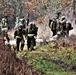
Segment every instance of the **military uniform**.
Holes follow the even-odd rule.
[[[26,28],[26,32],[27,42],[27,46],[28,50],[34,50],[34,46],[36,45],[35,38],[36,34],[37,35],[35,30],[32,26],[32,24],[27,27],[29,28]]]
[[[23,37],[24,33],[25,32],[21,29],[23,28],[19,26],[18,28],[19,29],[15,31],[14,34],[14,38],[16,38],[17,51],[19,51],[19,46],[21,41],[21,47],[20,47],[22,51],[24,47],[24,42],[25,42]]]
[[[34,23],[32,26],[34,30],[34,36],[37,37],[38,28]],[[36,39],[34,37],[34,46],[36,46]]]
[[[6,22],[6,19],[3,18],[2,21],[2,34],[4,38],[5,41],[7,38],[8,43],[10,40],[7,33],[8,31],[8,26]],[[5,38],[6,38],[6,39],[5,40]]]
[[[57,31],[56,26],[57,28],[57,22],[54,20],[53,20],[50,25],[51,31],[53,32],[53,36],[55,36]]]
[[[66,21],[65,16],[62,16],[60,21],[59,22],[58,27],[57,25],[57,30],[60,34],[61,36],[65,37],[66,33]]]

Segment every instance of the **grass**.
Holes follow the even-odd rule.
[[[76,75],[76,73],[70,72],[60,72],[56,71],[54,72],[48,72],[47,75]]]
[[[40,47],[38,44],[37,49],[38,50],[32,51],[24,51],[26,50],[18,52],[17,55],[19,58],[25,58],[25,61],[27,59],[28,60],[28,64],[33,66],[35,68],[45,73],[47,74],[45,75],[76,75],[76,72],[74,72],[66,70],[63,68],[57,65],[50,61],[48,61],[44,59],[42,59],[46,57],[48,60],[49,57],[55,60],[59,60],[59,59],[64,61],[66,63],[74,66],[75,64],[76,66],[75,62],[76,64],[76,53],[75,53],[73,48],[66,48],[61,46],[57,48],[53,47],[55,46],[55,43],[51,42],[53,43],[50,43],[46,45],[44,45]]]
[[[47,60],[35,59],[29,62],[29,63],[39,70],[43,72],[47,72],[45,73],[52,71],[57,71],[64,72],[64,69],[60,67],[59,67],[53,63],[49,61],[49,63]]]

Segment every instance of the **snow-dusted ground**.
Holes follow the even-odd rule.
[[[9,44],[7,41],[5,41],[5,44],[15,45],[16,44],[16,40],[14,39],[15,40],[10,40]],[[55,37],[51,37],[53,38],[46,39],[45,41],[48,42],[55,40]],[[44,42],[44,40],[45,39],[36,39],[36,41],[37,43],[42,42]],[[25,44],[27,44],[27,40],[25,40]]]

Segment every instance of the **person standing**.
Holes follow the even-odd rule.
[[[26,28],[26,35],[25,35],[27,39],[27,46],[28,50],[34,50],[34,46],[36,45],[35,38],[37,35],[37,34],[34,28],[33,29],[33,24],[32,23],[27,25],[29,26]]]
[[[14,38],[16,38],[16,42],[17,50],[18,52],[21,48],[21,50],[23,50],[25,41],[24,40],[24,31],[22,30],[22,26],[19,26],[17,30],[16,28],[16,31],[14,33]],[[20,45],[21,42],[21,47]],[[20,47],[20,49],[18,48]]]
[[[50,25],[51,31],[53,32],[53,36],[55,36],[57,31],[56,27],[57,29],[57,23],[55,18],[54,18]]]
[[[58,33],[57,34],[64,37],[66,36],[66,21],[65,16],[62,16],[60,19],[59,23],[58,24],[57,29]]]
[[[2,18],[1,25],[2,23],[2,29],[1,27],[2,33],[2,35],[5,42],[6,39],[9,43],[10,39],[8,36],[8,26],[5,18]]]

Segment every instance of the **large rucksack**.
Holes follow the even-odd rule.
[[[36,35],[37,35],[38,29],[38,28],[34,23],[32,26],[33,30],[34,28],[35,34]]]
[[[68,25],[69,29],[70,30],[74,29],[73,28],[71,24],[72,23],[68,23],[69,27]]]
[[[51,22],[50,26],[51,30],[51,31],[56,30],[57,24],[56,22]]]
[[[52,19],[49,19],[49,23],[48,25],[50,28],[50,25],[52,21]]]

